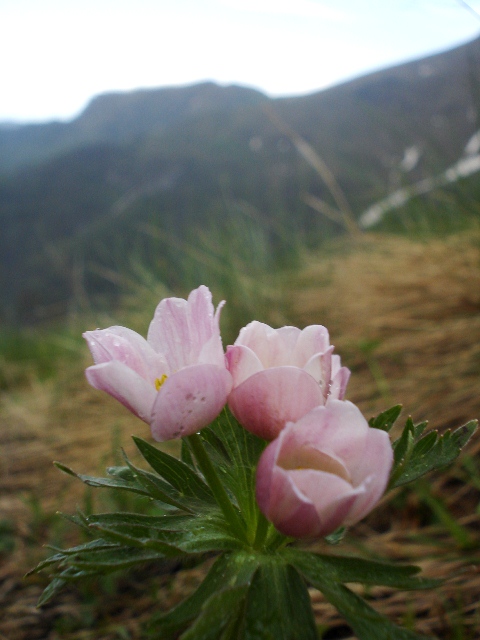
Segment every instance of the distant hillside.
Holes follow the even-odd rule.
[[[378,72],[309,96],[272,100],[256,91],[240,87],[221,87],[209,82],[186,87],[138,91],[96,97],[80,116],[71,122],[0,128],[0,300],[0,316],[9,322],[28,321],[65,312],[72,295],[112,292],[116,288],[101,275],[107,270],[128,269],[134,259],[153,264],[168,285],[186,284],[186,266],[179,258],[178,243],[195,246],[200,231],[216,233],[247,210],[267,243],[278,249],[293,238],[313,244],[341,230],[337,225],[312,212],[302,200],[306,191],[331,203],[331,196],[314,171],[298,156],[289,139],[268,117],[269,108],[316,149],[335,175],[356,214],[399,187],[443,171],[461,156],[466,143],[479,128],[480,90],[480,39],[448,52]],[[153,224],[163,238],[161,246],[148,230]]]
[[[211,82],[205,82],[194,86],[140,90],[122,93],[110,93],[96,96],[81,114],[72,121],[16,126],[0,124],[0,173],[10,173],[27,165],[31,165],[78,147],[105,142],[118,144],[131,141],[139,136],[153,132],[158,133],[201,113],[217,112],[258,103],[266,97],[256,90],[233,86],[221,87]]]

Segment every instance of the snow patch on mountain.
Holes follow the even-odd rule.
[[[359,226],[364,229],[369,228],[380,222],[387,212],[401,207],[413,197],[428,193],[434,189],[456,182],[458,179],[466,177],[480,171],[480,129],[466,143],[463,156],[440,175],[424,179],[412,185],[403,187],[395,191],[385,198],[373,204],[364,211],[359,218]],[[406,171],[414,167],[420,157],[420,153],[417,151],[418,156],[414,153],[415,147],[409,147],[405,151],[401,166]]]

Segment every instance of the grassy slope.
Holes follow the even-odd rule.
[[[480,416],[479,376],[480,372],[480,234],[474,232],[425,242],[370,234],[355,242],[343,240],[328,253],[304,256],[300,270],[269,275],[267,289],[240,275],[228,293],[226,279],[212,283],[216,301],[226,296],[237,317],[242,312],[274,324],[326,324],[342,361],[352,369],[348,398],[358,403],[367,416],[399,401],[416,420],[430,418],[432,427],[443,429]],[[112,461],[119,442],[130,451],[129,434],[147,435],[147,428],[111,399],[88,387],[81,372],[88,361],[85,347],[74,362],[57,360],[57,375],[40,382],[33,368],[29,376],[19,378],[0,399],[0,510],[15,532],[4,534],[4,541],[15,541],[14,551],[0,556],[0,633],[12,640],[47,638],[110,639],[139,637],[139,622],[159,601],[168,607],[199,575],[188,571],[173,579],[169,589],[164,589],[165,578],[151,577],[147,587],[140,577],[115,585],[117,606],[99,592],[67,593],[40,613],[33,609],[41,584],[21,581],[20,574],[39,558],[39,542],[69,540],[72,533],[51,516],[57,508],[72,512],[76,503],[87,508],[92,497],[76,484],[53,469],[50,461],[56,458],[82,472],[98,472]],[[415,619],[415,629],[445,638],[473,639],[480,626],[477,604],[480,594],[480,580],[472,567],[479,563],[478,513],[480,479],[473,456],[480,454],[478,436],[465,458],[468,471],[460,464],[412,494],[401,493],[356,528],[349,540],[365,552],[422,563],[428,575],[442,575],[448,579],[442,590],[412,595],[379,590],[373,593],[378,609],[400,620]],[[158,294],[147,284],[116,319],[145,333]],[[316,609],[322,620],[335,627],[341,624],[333,611],[314,595]],[[225,315],[229,333],[234,337],[235,321]],[[460,530],[452,525],[449,515],[460,519]],[[106,327],[110,320],[97,318],[95,323]],[[103,499],[94,494],[97,509]],[[475,546],[462,549],[467,539]],[[260,308],[255,314],[255,294]]]

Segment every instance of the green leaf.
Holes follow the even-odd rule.
[[[255,555],[244,552],[235,552],[230,554],[223,554],[218,558],[203,581],[194,593],[171,611],[153,616],[148,625],[149,632],[156,638],[166,640],[177,638],[178,633],[190,625],[202,612],[203,606],[213,595],[226,589],[230,589],[249,584],[252,577],[258,565],[258,560]]]
[[[188,444],[188,438],[182,438],[181,443],[181,461],[183,462],[193,469],[195,469],[195,465],[190,448]]]
[[[119,478],[128,482],[135,482],[136,478],[134,473],[129,466],[116,466],[112,467],[108,467],[106,470],[108,475],[113,476],[111,477]]]
[[[153,550],[149,550],[126,547],[116,546],[109,549],[94,551],[87,553],[83,552],[69,558],[69,563],[76,568],[93,570],[97,573],[105,573],[134,566],[136,564],[147,562],[155,560],[164,559],[165,553]]]
[[[214,503],[215,501],[210,489],[203,480],[190,466],[162,451],[140,438],[133,436],[133,439],[137,447],[144,458],[155,471],[182,494],[187,497],[195,498],[201,502]]]
[[[428,579],[417,578],[420,568],[412,565],[397,565],[348,556],[322,555],[308,552],[293,548],[285,549],[282,553],[306,578],[310,582],[314,583],[327,578],[332,581],[339,582],[389,586],[401,589],[424,589],[436,587],[441,581]]]
[[[102,540],[94,540],[78,546],[65,550],[58,549],[54,547],[49,547],[50,549],[59,552],[42,561],[34,568],[29,571],[26,575],[26,577],[39,572],[52,565],[63,561],[70,555],[72,555],[86,551],[101,549],[111,549],[113,545]]]
[[[91,526],[101,534],[103,539],[129,547],[135,547],[143,549],[151,549],[167,557],[173,558],[182,555],[182,551],[179,547],[158,538],[146,537],[139,537],[120,531],[113,527],[103,526],[94,522]]]
[[[411,576],[419,570],[415,567],[393,567],[389,565],[352,558],[328,556],[327,557],[291,549],[285,550],[284,554],[300,572],[309,583],[323,593],[326,599],[337,609],[354,631],[359,640],[419,640],[425,637],[397,626],[369,606],[363,599],[352,592],[340,582],[346,581],[395,586],[403,588],[422,588],[433,585],[431,580],[429,585]]]
[[[425,636],[419,635],[414,632],[396,625],[373,609],[359,596],[355,594],[342,584],[322,580],[315,584],[311,583],[322,592],[327,600],[336,608],[352,629],[359,640],[425,640]]]
[[[309,594],[304,580],[294,567],[277,558],[271,559],[267,557],[257,570],[248,591],[245,612],[245,629],[244,636],[245,640],[319,640]]]
[[[62,590],[67,583],[66,579],[58,578],[54,578],[44,590],[41,595],[37,603],[37,607],[41,607],[47,603]]]
[[[244,584],[239,586],[224,589],[212,595],[204,604],[202,608],[202,612],[189,629],[181,636],[181,640],[217,640],[224,629],[233,621],[239,622],[239,614],[242,610],[245,597],[248,590],[248,585]]]
[[[206,444],[209,455],[211,455],[213,461],[217,464],[224,464],[231,465],[232,461],[225,446],[222,441],[211,427],[208,427],[204,429],[203,428],[201,434],[202,438]]]
[[[378,415],[378,416],[369,420],[370,427],[386,431],[390,431],[400,414],[403,406],[399,404],[394,406]]]
[[[114,513],[107,513],[89,515],[86,520],[89,524],[95,523],[104,526],[113,526],[124,527],[133,531],[139,529],[145,533],[153,530],[170,532],[175,535],[182,531],[187,524],[191,521],[193,516],[181,514],[175,515],[147,515],[143,514],[122,512]]]
[[[412,451],[415,439],[414,433],[415,431],[414,425],[410,416],[407,421],[401,436],[393,443],[394,455],[394,464],[398,465],[403,459],[407,459]]]
[[[389,489],[407,484],[433,470],[442,468],[452,463],[458,456],[477,428],[477,421],[473,420],[454,431],[449,430],[440,436],[434,432],[429,433],[414,442],[415,427],[409,418],[404,431],[395,448],[395,464],[390,478]],[[405,447],[405,439],[408,439],[408,443]]]
[[[221,480],[229,492],[233,495],[247,525],[250,535],[254,535],[258,517],[258,508],[255,498],[255,477],[257,464],[260,456],[266,445],[264,441],[250,433],[240,425],[226,408],[211,426],[211,430],[207,430],[205,441],[206,445],[211,447],[211,451],[216,450],[216,469]],[[200,434],[203,440],[203,429]]]
[[[95,515],[88,518],[89,524],[99,531],[105,539],[133,546],[156,549],[162,552],[162,545],[168,545],[164,551],[165,555],[175,555],[174,551],[191,554],[222,550],[233,550],[242,548],[241,544],[237,538],[232,536],[220,514],[208,514],[194,517],[188,516],[140,516],[136,514],[105,514]]]
[[[339,544],[343,539],[346,533],[347,529],[345,526],[341,526],[333,532],[325,537],[324,539],[328,544],[335,545]]]
[[[124,479],[119,477],[107,478],[101,478],[80,474],[78,474],[68,467],[58,462],[52,463],[60,470],[67,474],[77,478],[89,486],[106,488],[127,490],[141,495],[150,497],[150,494],[138,482],[132,481],[127,481]]]
[[[134,466],[127,458],[127,463],[134,474],[136,480],[145,490],[149,497],[165,505],[169,505],[177,508],[181,510],[193,513],[198,506],[198,500],[193,500],[182,493],[168,483],[163,480],[157,475]]]

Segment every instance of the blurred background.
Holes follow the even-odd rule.
[[[20,576],[47,553],[40,544],[70,544],[76,535],[54,512],[116,508],[53,469],[54,458],[84,473],[98,473],[117,460],[120,445],[133,456],[129,434],[148,436],[148,428],[110,399],[88,387],[82,371],[91,362],[81,332],[120,323],[145,335],[157,302],[167,295],[183,296],[203,282],[212,289],[216,303],[227,300],[221,321],[225,346],[234,341],[240,328],[254,318],[275,325],[324,323],[343,362],[353,370],[348,395],[369,417],[398,402],[404,405],[403,419],[410,415],[444,432],[480,415],[480,1],[472,0],[321,1],[150,0],[0,0],[0,561],[0,636],[13,640],[41,638],[141,638],[141,617],[157,605],[168,606],[188,588],[180,578],[150,575],[149,596],[135,578],[68,592],[45,610],[34,609],[43,581],[23,581]],[[455,468],[408,493],[400,492],[353,532],[352,539],[362,551],[422,563],[430,574],[448,578],[444,590],[419,596],[372,594],[380,610],[438,638],[475,639],[480,631],[479,534],[480,475],[477,438]],[[348,638],[348,629],[318,600],[324,638]],[[108,607],[104,592],[116,593],[117,608]]]

